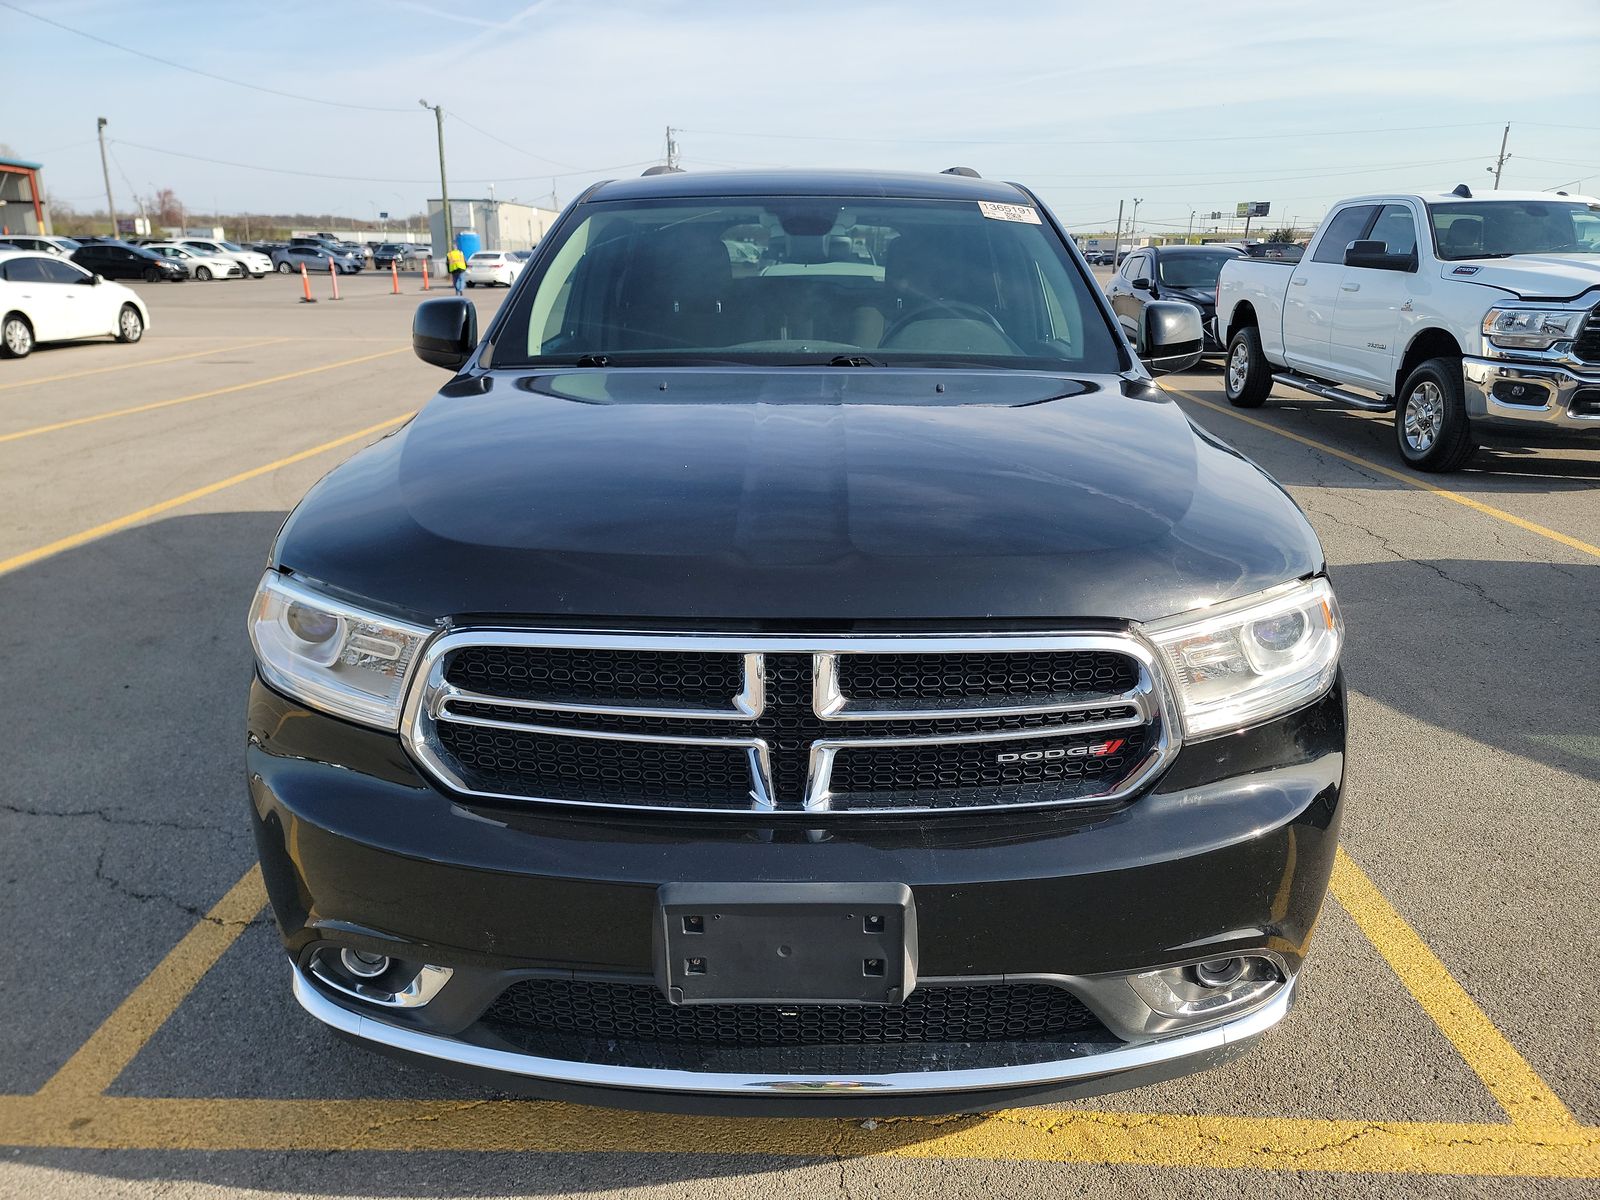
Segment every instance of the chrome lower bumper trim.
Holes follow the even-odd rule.
[[[710,1095],[773,1095],[858,1093],[884,1095],[975,1092],[1056,1085],[1107,1077],[1210,1054],[1260,1036],[1282,1020],[1293,1004],[1294,982],[1290,982],[1264,1006],[1241,1017],[1207,1029],[1073,1059],[998,1068],[853,1076],[763,1076],[622,1067],[537,1057],[483,1047],[373,1019],[347,1009],[324,996],[292,965],[294,996],[305,1011],[328,1026],[359,1039],[425,1058],[515,1076],[575,1086]]]
[[[1563,366],[1469,357],[1462,361],[1468,416],[1529,425],[1600,432],[1600,413],[1574,412],[1573,403],[1580,391],[1592,393],[1600,389],[1600,369],[1588,374],[1581,374]],[[1494,394],[1495,385],[1524,383],[1534,385],[1537,394],[1545,396],[1544,404],[1517,404],[1504,402]]]

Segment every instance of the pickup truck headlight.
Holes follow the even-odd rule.
[[[409,670],[422,644],[433,631],[356,607],[271,570],[261,580],[252,608],[249,625],[258,667],[263,678],[281,691],[333,715],[391,730],[397,729]]]
[[[1183,614],[1145,625],[1142,632],[1159,648],[1176,691],[1187,735],[1194,737],[1240,728],[1295,709],[1321,696],[1334,681],[1342,643],[1343,623],[1331,586],[1325,578],[1317,577],[1206,610]]]
[[[1522,308],[1491,308],[1482,322],[1482,333],[1496,347],[1544,350],[1559,342],[1575,338],[1589,313],[1583,310]]]

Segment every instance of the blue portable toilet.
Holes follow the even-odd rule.
[[[466,259],[469,259],[482,248],[480,236],[476,232],[468,230],[457,233],[456,245]]]

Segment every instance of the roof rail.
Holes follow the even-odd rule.
[[[943,174],[962,176],[976,178],[981,178],[980,173],[972,168],[964,166],[951,166],[939,172]]]
[[[1472,193],[1469,187],[1464,183],[1460,183],[1453,189],[1452,194],[1463,198],[1472,198]]]

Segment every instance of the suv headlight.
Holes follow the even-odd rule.
[[[432,630],[369,611],[331,597],[310,586],[269,569],[261,581],[252,606],[249,625],[258,667],[265,680],[285,693],[333,715],[391,730],[397,730],[409,669]]]
[[[1344,627],[1332,589],[1326,578],[1318,577],[1222,605],[1145,624],[1143,631],[1161,653],[1178,698],[1186,732],[1191,738],[1240,728],[1295,709],[1321,696],[1335,680]]]
[[[1558,342],[1575,339],[1589,313],[1584,310],[1521,308],[1491,308],[1482,322],[1482,333],[1496,347],[1545,350]]]

